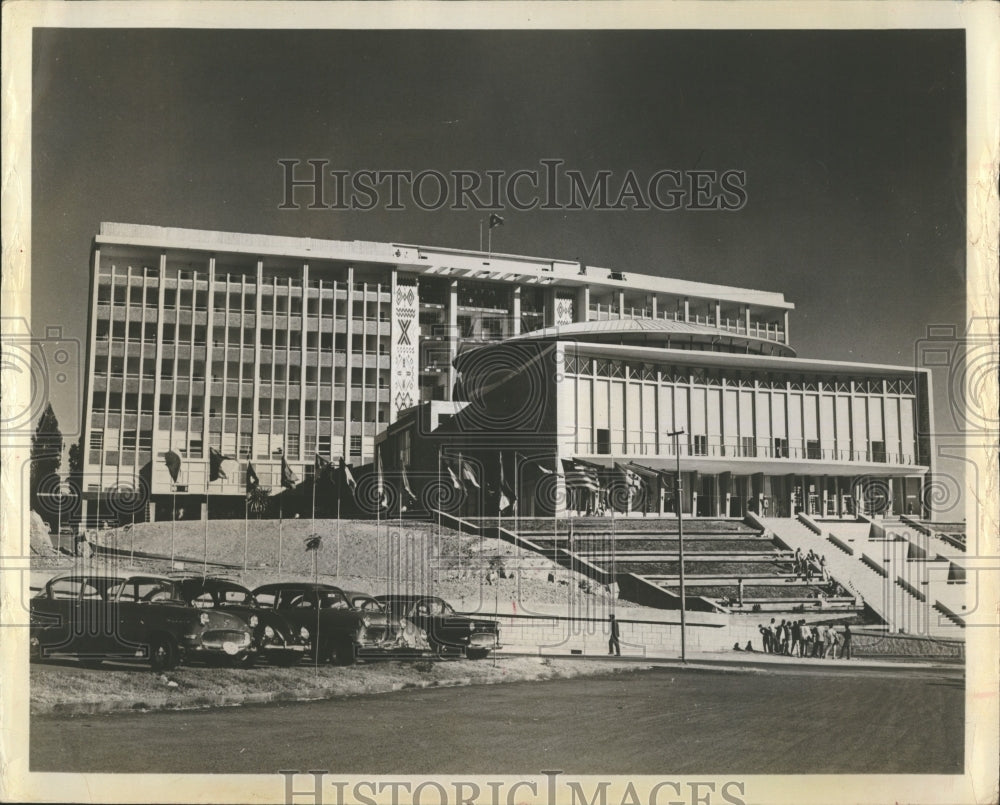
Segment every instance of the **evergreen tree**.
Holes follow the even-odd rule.
[[[63,444],[63,440],[55,413],[50,402],[44,410],[32,439],[30,454],[30,484],[29,488],[30,506],[32,510],[39,511],[37,491],[44,480],[58,473],[61,465]]]

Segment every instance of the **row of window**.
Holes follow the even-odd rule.
[[[597,359],[565,355],[565,373],[574,375],[641,380],[685,384],[691,383],[712,386],[725,385],[744,388],[758,387],[807,391],[831,390],[844,393],[891,394],[914,394],[914,380],[902,378],[848,378],[825,376],[808,376],[762,371],[717,370],[698,367],[678,367],[665,365]]]
[[[302,315],[344,318],[347,314],[347,299],[334,299],[333,295],[328,296],[308,295],[303,306],[303,296],[275,293],[268,299],[256,293],[256,289],[249,286],[237,292],[216,291],[211,299],[215,312],[234,313],[288,315]],[[98,289],[98,304],[157,310],[159,306],[160,291],[158,287],[100,285]],[[208,312],[208,291],[168,289],[163,290],[163,305],[165,310]],[[358,292],[363,297],[354,299],[351,311],[354,318],[387,318],[389,305],[384,288]],[[383,299],[364,299],[369,292],[372,296],[381,293]]]
[[[92,430],[89,440],[90,464],[104,463],[109,466],[132,465],[137,458],[141,462],[149,461],[152,456],[152,431],[123,431],[121,446],[105,450],[103,430]],[[282,455],[289,460],[300,460],[300,435],[294,431],[284,434],[284,448],[260,452],[255,456],[259,460],[279,459]],[[174,450],[182,458],[202,459],[206,457],[202,438],[190,438],[187,443],[175,445]],[[235,451],[239,459],[252,459],[253,435],[248,433],[239,433]],[[311,452],[324,456],[331,456],[333,440],[329,434],[318,435],[310,444],[314,448]],[[349,438],[351,456],[361,455],[363,436],[352,434]],[[220,443],[212,446],[225,454]],[[162,459],[165,453],[161,452],[157,456]]]
[[[790,446],[788,438],[757,439],[753,437],[741,437],[735,440],[724,441],[710,438],[703,434],[691,434],[682,438],[678,444],[681,455],[716,457],[733,457],[754,458],[859,461],[906,463],[914,463],[913,454],[889,453],[885,441],[875,440],[868,442],[865,450],[822,448],[820,440],[816,439],[797,440],[800,444]],[[594,443],[576,443],[576,449],[583,452],[591,452],[604,455],[625,454],[651,455],[657,453],[655,441],[637,442],[633,443],[616,440],[610,429],[596,429]],[[674,451],[673,445],[666,441],[662,452],[672,455]]]

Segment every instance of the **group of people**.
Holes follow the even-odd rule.
[[[805,554],[802,553],[801,548],[796,548],[793,559],[796,578],[801,577],[807,581],[811,581],[814,575],[819,577],[824,582],[829,582],[830,578],[826,563],[825,555],[818,555],[811,549]]]
[[[819,658],[852,659],[852,631],[848,623],[842,631],[823,624],[809,626],[804,619],[796,620],[782,620],[778,624],[773,617],[769,624],[759,625],[764,652],[789,656]]]

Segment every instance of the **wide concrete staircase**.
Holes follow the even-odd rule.
[[[763,529],[735,519],[697,519],[684,520],[685,594],[687,609],[723,612],[794,612],[821,607],[854,611],[857,605],[856,596],[835,583],[795,575],[792,550],[777,545]],[[578,518],[571,521],[531,520],[520,523],[520,537],[573,569],[595,568],[605,580],[617,582],[621,597],[646,605],[670,609],[680,608],[680,545],[676,518],[660,518],[623,518],[612,523],[606,518]]]
[[[856,522],[824,521],[800,515],[798,519],[759,518],[760,524],[775,536],[776,540],[790,548],[825,556],[830,575],[862,599],[869,609],[885,623],[889,631],[940,638],[961,639],[964,635],[961,598],[965,595],[962,585],[954,579],[949,583],[947,561],[920,547],[919,532],[900,523],[860,520]]]

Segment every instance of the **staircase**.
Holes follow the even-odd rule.
[[[890,631],[934,637],[962,638],[961,609],[951,610],[953,594],[943,603],[931,593],[937,586],[930,583],[930,576],[946,569],[934,567],[934,562],[911,557],[911,543],[893,530],[883,530],[867,522],[818,522],[802,517],[797,520],[778,518],[759,518],[761,524],[788,546],[824,555],[831,576],[862,599],[886,624]]]

